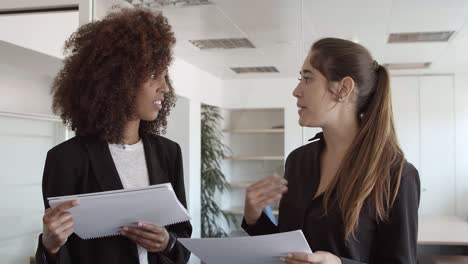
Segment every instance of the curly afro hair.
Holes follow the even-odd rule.
[[[134,118],[136,110],[135,100],[137,93],[152,74],[159,76],[165,74],[172,60],[172,49],[175,44],[174,34],[166,18],[159,13],[155,13],[146,9],[138,8],[136,9],[121,9],[110,14],[101,20],[87,24],[81,27],[65,42],[64,53],[64,66],[55,78],[52,88],[54,113],[59,114],[65,124],[69,125],[76,134],[82,136],[95,136],[102,140],[112,143],[119,143],[122,139],[123,130],[128,121]],[[140,121],[140,134],[164,134],[167,126],[167,116],[175,105],[176,97],[168,76],[165,77],[170,90],[165,96],[162,107],[155,121]]]

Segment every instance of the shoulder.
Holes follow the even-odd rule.
[[[147,137],[150,142],[159,146],[165,147],[167,148],[171,148],[175,149],[176,148],[180,148],[179,144],[178,143],[163,136],[159,135],[148,135]]]
[[[84,146],[84,140],[81,136],[76,136],[63,142],[50,149],[47,154],[47,159],[57,161],[57,160],[75,162],[86,155],[86,150]]]
[[[417,190],[419,193],[420,183],[420,179],[418,170],[414,167],[414,165],[405,160],[403,167],[401,179],[401,185],[408,186],[412,188],[413,190]]]
[[[83,176],[88,171],[88,154],[82,137],[76,136],[54,147],[48,151],[44,168],[42,185],[44,198],[45,197],[76,194],[77,193],[81,193],[79,189],[80,184],[83,180]]]
[[[149,142],[159,153],[162,152],[172,157],[179,155],[180,155],[181,151],[181,147],[178,143],[163,136],[157,135],[147,135],[146,137]]]
[[[416,201],[419,205],[420,197],[420,179],[418,170],[410,163],[405,160],[403,165],[400,182],[397,196],[397,200],[403,201],[408,200]]]
[[[320,154],[321,143],[320,140],[319,140],[307,144],[297,148],[290,153],[287,158],[286,163],[294,163],[303,161],[305,159],[310,159]]]

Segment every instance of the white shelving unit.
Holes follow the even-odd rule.
[[[230,157],[229,157],[224,158],[228,160],[249,161],[269,161],[269,160],[273,161],[280,160],[280,161],[284,160],[284,157],[282,156],[232,156]]]
[[[284,109],[223,109],[224,124],[223,125],[224,143],[230,148],[231,152],[227,153],[223,165],[223,171],[229,184],[229,188],[220,196],[220,205],[225,213],[236,216],[239,226],[226,228],[232,236],[240,236],[245,235],[240,226],[243,217],[245,193],[246,188],[253,183],[267,176],[274,175],[283,175],[285,158],[284,153]],[[278,215],[277,205],[273,205],[273,214]]]
[[[223,132],[227,133],[236,134],[280,134],[284,133],[284,129],[282,128],[276,128],[272,129],[230,129],[223,130]]]
[[[234,207],[236,208],[231,208],[223,210],[226,213],[238,216],[243,216],[244,212],[244,209],[241,207]],[[278,209],[274,209],[273,212],[274,215],[278,215]]]

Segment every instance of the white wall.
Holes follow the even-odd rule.
[[[0,39],[24,47],[52,56],[59,58],[63,58],[63,44],[78,27],[79,17],[78,11],[64,11],[62,12],[34,13],[24,14],[4,15],[0,16]],[[20,34],[17,32],[23,32]]]
[[[463,217],[466,219],[468,215],[468,141],[468,73],[460,73],[455,75],[455,94],[454,98],[455,102],[455,130],[456,135],[455,139],[456,149],[456,157],[455,161],[456,167],[456,175],[455,179],[456,189],[456,198],[457,202],[456,209],[458,215]]]
[[[201,137],[200,132],[200,104],[186,98],[179,96],[176,107],[172,110],[168,120],[168,125],[166,137],[178,143],[181,147],[183,157],[184,177],[188,210],[192,217],[193,237],[200,237],[201,229],[200,215],[201,209],[200,193],[201,189],[200,184],[200,161],[201,148],[200,143]]]
[[[32,73],[13,67],[4,64],[0,64],[0,111],[5,112],[30,113],[48,115],[52,115],[51,106],[52,100],[50,94],[49,94],[52,81],[51,77],[43,75],[32,74]]]
[[[43,208],[41,184],[43,167],[47,150],[64,139],[64,130],[61,122],[34,118],[4,115],[0,112],[0,144],[3,148],[0,152],[0,166],[2,170],[0,181],[2,188],[0,192],[0,262],[13,264],[28,263],[29,257],[34,255],[37,244],[38,235],[42,229],[42,220]]]
[[[468,166],[466,162],[468,158],[468,142],[466,138],[468,131],[468,111],[466,105],[468,90],[468,73],[458,73],[454,75],[416,76],[400,76],[392,79],[395,119],[400,142],[408,160],[416,166],[420,173],[422,188],[422,193],[420,209],[421,214],[457,215],[463,217],[468,217],[467,195],[468,191]]]
[[[399,142],[405,153],[406,159],[418,169],[420,169],[420,133],[421,135],[420,126],[420,99],[419,78],[415,78],[414,76],[409,76],[407,77],[400,77],[392,78],[392,99],[395,122]]]
[[[176,58],[170,67],[169,72],[171,78],[176,92],[179,95],[195,101],[216,106],[221,106],[222,102],[222,81],[214,76],[190,64],[179,58]]]
[[[433,214],[452,215],[456,214],[455,207],[455,144],[454,100],[453,76],[424,76],[419,78],[420,82],[420,132],[421,137],[420,142],[420,157],[421,159],[420,170],[422,186],[427,187],[426,191],[422,193],[420,211],[426,214]]]

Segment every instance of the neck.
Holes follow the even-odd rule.
[[[359,127],[358,120],[354,118],[345,120],[341,120],[334,124],[328,125],[322,128],[326,145],[326,152],[336,157],[340,160],[342,159],[351,145],[358,133]]]
[[[139,133],[139,129],[140,121],[139,119],[137,120],[133,120],[128,122],[125,126],[123,133],[122,144],[129,144],[127,145],[135,144],[140,140]]]

